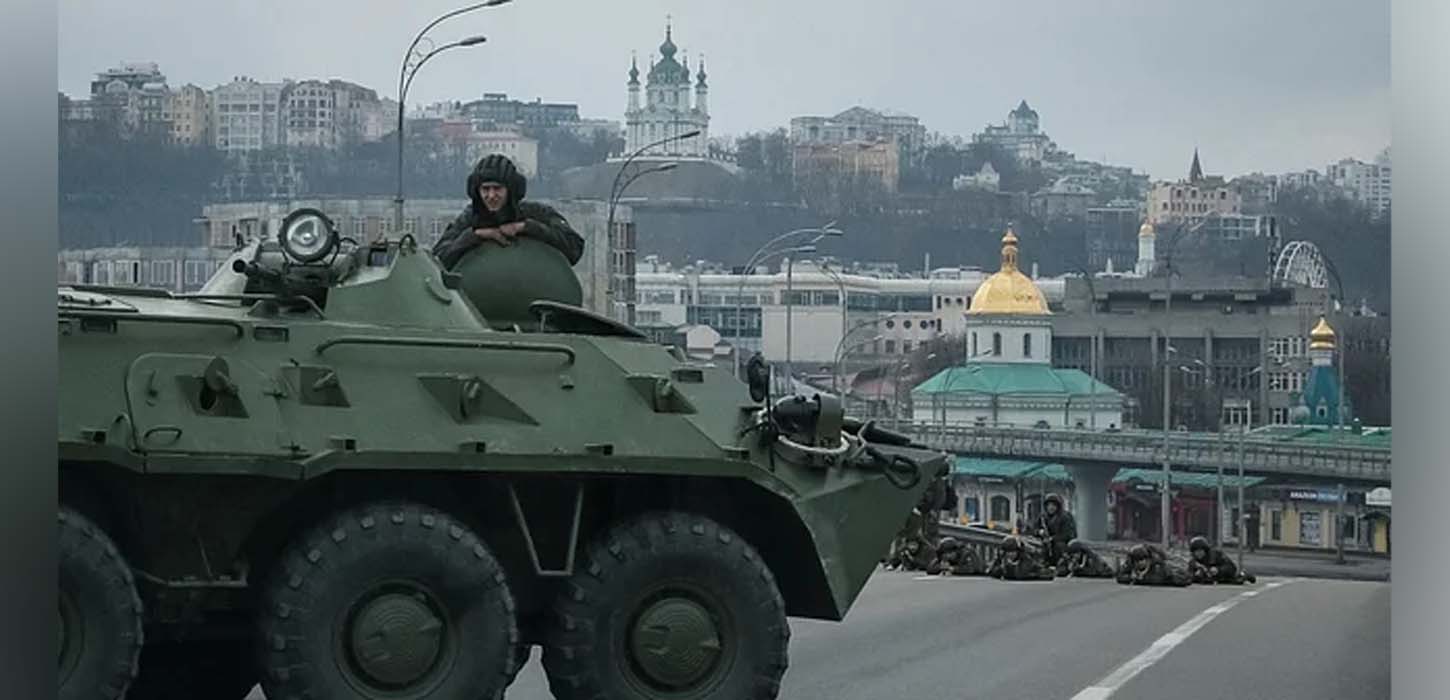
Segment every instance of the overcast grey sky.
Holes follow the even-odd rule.
[[[673,15],[674,38],[694,68],[703,53],[709,75],[713,134],[729,134],[785,126],[793,115],[835,113],[856,104],[911,112],[933,131],[968,137],[988,122],[1001,122],[1020,99],[1027,99],[1058,146],[1085,157],[1131,166],[1156,178],[1182,177],[1197,146],[1208,174],[1274,173],[1322,166],[1345,155],[1369,160],[1390,140],[1389,0],[1056,0],[1052,1],[906,0],[517,0],[511,4],[451,18],[431,33],[441,42],[482,32],[488,44],[438,55],[420,72],[409,93],[408,104],[473,99],[485,92],[578,103],[583,116],[622,119],[631,51],[644,67],[663,39],[665,16]],[[358,82],[394,98],[399,61],[408,41],[427,21],[467,0],[134,0],[61,0],[59,6],[59,88],[72,96],[85,95],[94,72],[125,61],[156,61],[173,86],[192,82],[209,89],[243,74],[260,80],[338,78]]]

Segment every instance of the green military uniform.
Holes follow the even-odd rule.
[[[1059,560],[1057,566],[1057,575],[1063,577],[1096,578],[1114,578],[1116,574],[1114,567],[1106,562],[1101,555],[1091,549],[1079,540],[1075,539],[1067,544],[1063,555]]]
[[[1138,544],[1129,550],[1127,559],[1119,569],[1116,578],[1119,583],[1126,585],[1136,585],[1186,587],[1191,584],[1191,577],[1186,566],[1181,565],[1169,559],[1165,551],[1154,545]]]
[[[988,569],[987,575],[1004,580],[1050,580],[1054,578],[1054,570],[1044,564],[1039,553],[1032,551],[1020,537],[1012,536],[1000,543],[995,557]]]
[[[986,573],[986,566],[976,552],[957,539],[949,537],[943,539],[938,547],[936,559],[928,569],[927,573],[935,575],[951,575],[960,576],[981,575]]]
[[[1224,584],[1239,585],[1256,582],[1256,577],[1239,570],[1233,560],[1220,549],[1210,546],[1204,537],[1194,537],[1190,542],[1190,557],[1189,566],[1191,577],[1194,583],[1209,584]]]
[[[495,228],[512,222],[523,222],[524,226],[519,235],[536,239],[555,247],[574,265],[581,259],[585,241],[554,208],[540,203],[523,201],[528,182],[507,157],[495,154],[481,159],[467,178],[468,195],[471,202],[446,229],[434,246],[433,252],[445,268],[452,268],[467,252],[486,241],[473,233],[476,228]],[[508,189],[508,201],[500,211],[492,212],[486,208],[478,191],[480,186],[487,182],[500,183]]]

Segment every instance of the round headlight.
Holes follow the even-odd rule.
[[[300,209],[293,212],[283,221],[279,235],[279,242],[288,257],[300,263],[312,263],[327,257],[337,245],[337,237],[331,221],[321,211],[314,209]]]

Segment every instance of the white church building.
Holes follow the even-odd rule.
[[[707,78],[703,56],[692,81],[687,59],[682,55],[677,61],[676,56],[680,51],[672,39],[672,27],[667,23],[665,41],[659,46],[659,59],[651,58],[644,86],[644,101],[642,105],[640,75],[636,59],[631,60],[628,85],[628,104],[625,116],[626,154],[631,154],[653,143],[698,130],[699,135],[669,142],[646,151],[646,155],[675,158],[704,158],[708,155],[709,118]]]

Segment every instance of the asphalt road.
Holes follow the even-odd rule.
[[[1185,589],[1130,588],[1099,579],[1009,583],[977,578],[925,578],[913,574],[880,572],[873,578],[844,623],[792,620],[793,636],[782,699],[876,700],[898,697],[1085,700],[1120,699],[1224,700],[1354,698],[1361,700],[1390,697],[1390,584],[1262,577],[1256,586],[1196,586]],[[507,694],[508,700],[550,700],[536,651]]]

